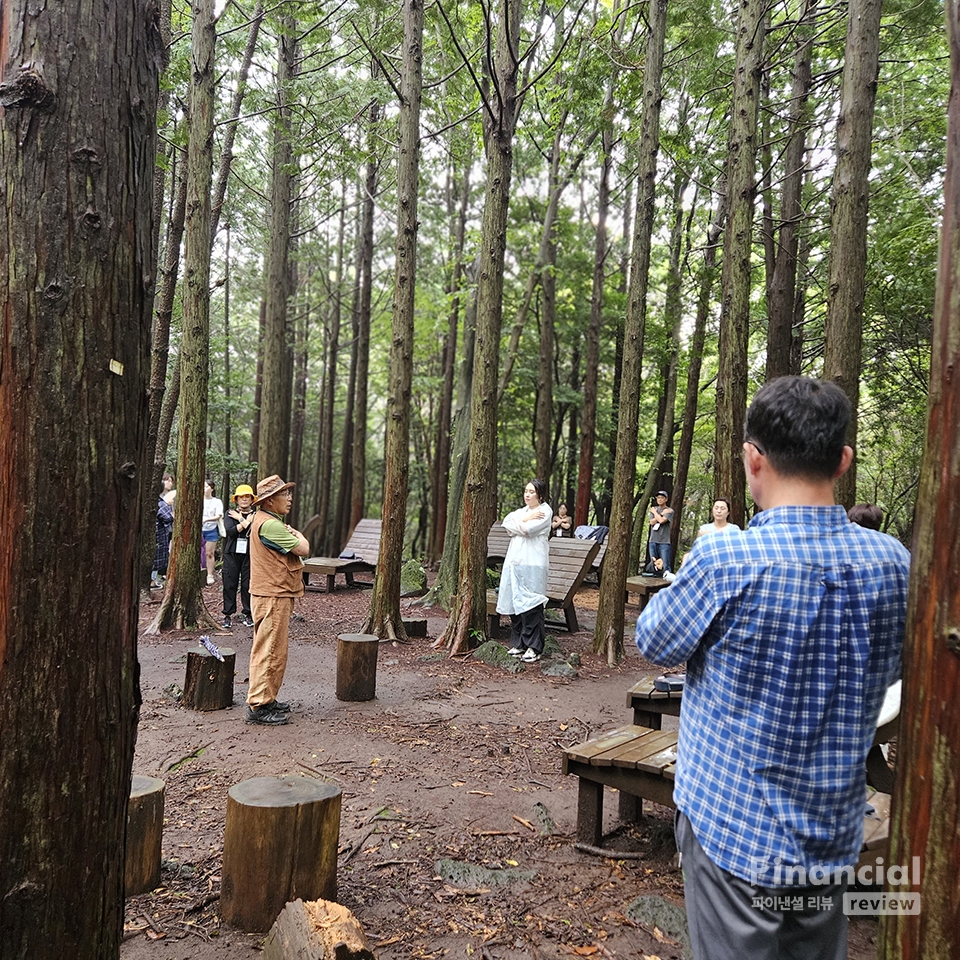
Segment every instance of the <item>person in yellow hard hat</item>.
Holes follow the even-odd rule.
[[[223,595],[223,628],[228,629],[233,627],[232,619],[237,607],[237,591],[239,586],[242,608],[241,623],[249,628],[253,626],[249,588],[250,570],[249,535],[254,515],[254,489],[246,483],[237,487],[233,497],[235,508],[228,511],[224,524],[226,533],[222,567]]]

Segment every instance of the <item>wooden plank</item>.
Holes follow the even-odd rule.
[[[637,769],[647,772],[662,775],[666,768],[670,767],[675,773],[675,766],[677,758],[677,746],[674,744],[653,755],[649,756],[638,762]]]
[[[628,725],[608,732],[598,737],[570,747],[564,748],[563,752],[565,768],[568,760],[574,760],[591,765],[595,758],[604,753],[615,748],[619,745],[647,733],[654,733],[654,731],[632,725]]]
[[[620,747],[612,759],[615,765],[619,766],[637,768],[639,764],[647,758],[669,747],[675,747],[678,735],[676,731],[661,731],[655,732],[649,736],[645,736]]]

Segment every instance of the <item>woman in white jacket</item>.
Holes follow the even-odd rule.
[[[524,492],[525,506],[508,514],[502,524],[511,537],[502,571],[497,603],[497,612],[511,616],[511,648],[508,652],[526,662],[536,662],[541,658],[544,646],[544,606],[548,599],[546,593],[549,558],[548,539],[551,527],[552,511],[546,501],[546,487],[542,480],[533,479],[526,486]]]

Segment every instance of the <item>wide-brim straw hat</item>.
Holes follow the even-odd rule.
[[[294,482],[285,482],[277,475],[272,475],[258,482],[257,487],[257,495],[254,503],[258,505],[269,499],[279,493],[297,486]]]

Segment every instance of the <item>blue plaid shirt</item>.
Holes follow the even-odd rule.
[[[842,507],[787,506],[761,512],[742,535],[700,537],[673,583],[653,597],[637,623],[636,641],[642,656],[666,668],[688,662],[680,724],[675,801],[690,820],[700,845],[718,866],[758,887],[790,886],[789,867],[833,869],[856,863],[862,843],[865,781],[864,766],[886,687],[898,676],[907,601],[909,553],[895,538],[850,523]]]

